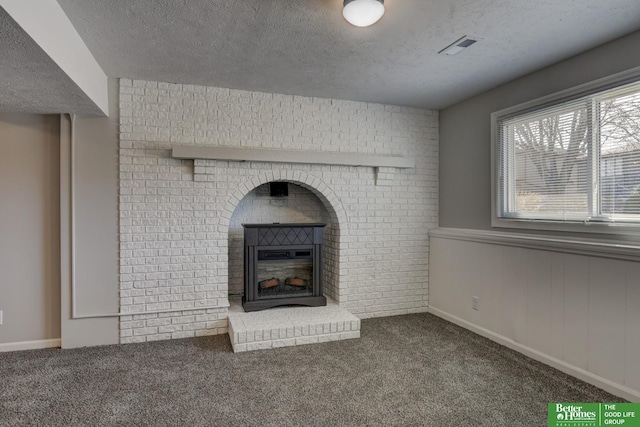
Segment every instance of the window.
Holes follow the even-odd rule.
[[[640,81],[610,89],[595,91],[531,108],[494,113],[495,171],[495,225],[504,225],[508,221],[569,224],[640,225]]]

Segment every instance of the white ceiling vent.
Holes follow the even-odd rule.
[[[439,54],[454,55],[460,52],[466,48],[474,44],[480,40],[478,37],[468,36],[466,35],[461,38],[457,40],[442,50],[438,52]]]

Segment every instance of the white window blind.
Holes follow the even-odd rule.
[[[497,206],[498,218],[575,222],[640,222],[640,82],[599,92],[567,101],[497,118]]]

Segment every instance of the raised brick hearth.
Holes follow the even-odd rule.
[[[282,347],[358,338],[360,337],[360,319],[330,299],[325,307],[287,307],[273,308],[266,311],[245,313],[237,300],[231,302],[229,313],[229,335],[234,352],[239,352]]]

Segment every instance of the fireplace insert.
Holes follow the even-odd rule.
[[[323,236],[325,224],[243,224],[245,242],[244,265],[244,281],[245,285],[243,303],[244,311],[255,311],[283,305],[296,305],[319,306],[326,305],[326,299],[323,295],[322,276],[322,254]]]

